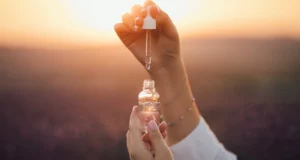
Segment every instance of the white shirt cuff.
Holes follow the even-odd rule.
[[[210,160],[221,159],[236,160],[236,156],[230,152],[228,152],[218,140],[214,134],[210,129],[205,120],[201,117],[200,121],[197,127],[186,137],[181,141],[178,143],[171,146],[170,148],[173,153],[174,159],[177,160]]]

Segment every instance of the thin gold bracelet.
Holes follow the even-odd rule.
[[[185,118],[184,116],[187,112],[191,112],[192,110],[193,105],[195,101],[195,97],[194,99],[193,97],[192,102],[191,104],[184,113],[174,122],[169,121],[165,120],[163,115],[160,116],[160,118],[164,120],[169,127],[170,125],[170,127],[175,125],[179,123],[179,122]]]

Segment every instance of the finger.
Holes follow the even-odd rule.
[[[137,27],[142,27],[143,23],[144,23],[144,19],[147,15],[147,10],[144,8],[142,8],[139,13],[140,14],[136,14],[138,15],[135,20],[135,25],[139,26]]]
[[[130,14],[129,13],[125,13],[122,17],[122,21],[124,25],[125,24],[128,28],[132,29],[134,24],[134,17]]]
[[[141,10],[140,17],[145,18],[147,16],[147,12],[146,8],[144,8]]]
[[[150,138],[149,133],[146,133],[146,134],[142,136],[142,139],[144,142],[151,143],[151,139]],[[167,131],[163,131],[165,132],[161,132],[161,134],[164,140],[165,138],[166,140],[167,135]]]
[[[145,142],[151,142],[149,135],[149,133],[147,133],[142,136],[142,140]]]
[[[150,13],[153,18],[156,18],[158,14],[160,11],[159,7],[157,5],[153,5],[155,6],[151,7]]]
[[[178,40],[179,39],[176,27],[175,26],[167,13],[166,13],[162,10],[160,8],[160,10],[157,15],[156,18],[158,29],[159,29],[163,32],[165,36],[169,37],[169,38]]]
[[[163,122],[159,124],[159,128],[161,132],[162,133],[167,130],[167,125],[165,121],[163,121]]]
[[[141,17],[137,17],[135,20],[135,25],[139,27],[141,27],[143,24],[143,19]]]
[[[161,122],[163,123],[159,124],[159,127],[160,133],[165,133],[167,128],[167,124],[165,122]],[[147,133],[142,136],[142,140],[146,142],[151,142],[149,135],[149,132]]]
[[[154,16],[156,16],[156,20],[158,25],[162,27],[168,27],[173,25],[173,23],[168,14],[161,9],[160,8],[160,7],[156,5],[156,6],[151,9],[151,13],[153,14],[157,14]]]
[[[143,19],[141,17],[141,10],[144,9],[140,6],[142,5],[134,5],[131,9],[131,14],[134,18],[134,28],[135,30],[139,30],[140,28],[143,24]]]
[[[131,133],[141,137],[142,135],[141,136],[140,125],[140,121],[138,115],[138,106],[134,106],[132,110],[132,112],[130,116],[129,128],[130,132]]]
[[[129,153],[131,150],[130,137],[130,135],[129,130],[126,134],[126,143]]]
[[[125,34],[130,33],[130,29],[124,24],[122,23],[119,23],[115,24],[114,28],[116,32],[119,37],[122,37],[122,34]]]
[[[151,120],[148,124],[149,135],[150,135],[151,142],[153,146],[156,151],[158,150],[162,150],[166,149],[166,145],[164,140],[159,130],[159,128],[155,122],[156,121]]]
[[[138,107],[136,106],[134,106],[132,112],[130,116],[129,128],[129,132],[130,140],[131,147],[135,147],[131,149],[134,150],[138,150],[143,147],[144,144],[143,143],[142,138],[141,140],[142,134],[140,128],[141,127],[140,120],[138,116]]]
[[[131,14],[133,17],[137,17],[140,16],[141,10],[143,9],[141,5],[134,5],[131,9]]]
[[[144,2],[144,6],[145,8],[149,6],[152,6],[157,5],[151,0],[147,0]]]

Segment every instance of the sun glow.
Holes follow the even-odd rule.
[[[0,44],[40,45],[63,45],[68,44],[75,45],[92,45],[121,43],[114,32],[114,24],[121,21],[122,14],[130,11],[131,7],[135,4],[143,4],[145,0],[41,0],[0,0]],[[241,1],[231,0],[224,1],[220,0],[153,0],[171,17],[179,31],[181,37],[219,37],[226,36],[255,37],[290,36],[300,38],[300,17],[299,0],[290,0],[286,1],[280,0],[276,1],[272,0],[245,0]]]
[[[143,4],[144,0],[105,0],[107,1],[101,0],[63,0],[64,5],[71,18],[75,22],[82,27],[88,30],[107,32],[111,32],[115,23],[121,21],[122,14],[127,13],[125,12],[130,12],[131,7],[135,4]],[[188,8],[184,1],[180,0],[156,0],[155,2],[169,14],[175,21],[181,19],[188,14]]]

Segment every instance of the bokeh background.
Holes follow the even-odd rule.
[[[115,160],[128,159],[125,141],[131,107],[137,103],[137,96],[141,89],[143,79],[148,77],[144,69],[118,39],[113,30],[114,23],[120,21],[122,14],[130,10],[131,6],[137,3],[142,4],[142,0],[34,0],[0,0],[0,7],[0,160],[7,160],[63,160],[67,159],[80,160],[84,159],[95,160],[104,159]],[[195,98],[202,114],[219,139],[228,149],[237,154],[239,159],[255,160],[290,160],[299,159],[300,137],[299,119],[300,99],[300,1],[296,0],[226,0],[155,0],[168,13],[178,28],[182,43],[182,52]]]

